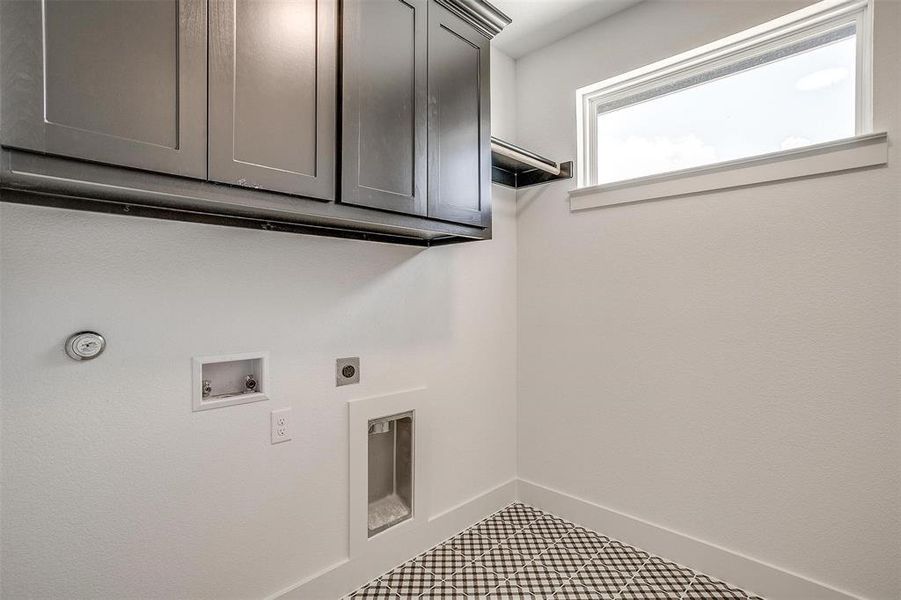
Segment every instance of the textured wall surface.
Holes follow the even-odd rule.
[[[569,213],[565,182],[519,194],[519,476],[710,542],[869,598],[901,598],[901,539],[899,477],[899,202],[901,198],[901,156],[898,151],[901,3],[879,1],[876,16],[876,129],[890,132],[890,167],[732,191]],[[541,154],[564,159],[576,156],[575,89],[745,29],[795,9],[799,2],[645,2],[517,62],[517,141]]]
[[[429,250],[0,204],[0,459],[0,594],[4,598],[242,598],[266,596],[326,568],[347,555],[346,399],[426,384],[437,393],[431,444],[432,513],[440,513],[513,477],[518,453],[521,476],[873,599],[901,598],[901,506],[899,383],[899,153],[893,144],[889,168],[570,214],[564,182],[519,193],[494,187],[494,241]],[[518,61],[492,53],[493,132],[551,157],[575,158],[574,89],[777,17],[808,2],[647,2]],[[271,352],[272,399],[268,402],[194,413],[190,412],[190,357],[251,350]],[[898,135],[901,4],[878,2],[876,129]],[[109,350],[99,360],[77,365],[61,353],[66,335],[92,327],[109,336]],[[334,389],[334,357],[361,355],[363,384]],[[269,445],[269,410],[293,407],[294,441]]]
[[[430,445],[433,513],[439,513],[508,481],[515,473],[515,229],[513,192],[495,189],[494,240],[424,251],[397,246],[0,204],[2,248],[2,598],[258,598],[276,592],[347,556],[347,399],[427,384],[436,394]],[[271,401],[191,413],[191,356],[256,351],[271,352]],[[110,342],[106,353],[94,362],[76,363],[62,353],[62,343],[69,334],[88,327],[102,332]],[[269,411],[286,406],[293,408],[293,442],[269,445]],[[334,358],[361,355],[362,385],[334,388]],[[498,77],[512,77],[512,62],[499,56]]]

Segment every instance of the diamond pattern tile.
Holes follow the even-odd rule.
[[[635,576],[634,580],[650,585],[666,592],[670,592],[678,598],[682,595],[694,578],[694,572],[689,569],[681,567],[675,564],[653,556],[644,565]]]
[[[498,515],[494,516],[479,523],[472,528],[474,532],[490,539],[496,542],[501,542],[517,533],[522,527],[514,522],[508,521]]]
[[[640,569],[649,556],[648,554],[644,552],[616,541],[613,541],[608,544],[599,552],[597,556],[604,564],[622,572],[631,575]]]
[[[691,584],[683,597],[687,600],[746,600],[748,597],[746,593],[740,589],[734,588],[723,582],[715,580],[703,575],[697,575]]]
[[[502,510],[497,514],[503,519],[509,521],[517,525],[521,528],[526,526],[545,514],[541,511],[522,504],[514,504]]]
[[[581,527],[576,527],[564,536],[559,543],[564,545],[587,557],[592,558],[598,554],[601,550],[610,540],[606,537]]]
[[[445,581],[440,583],[420,596],[421,598],[425,598],[437,600],[468,600],[468,596],[455,588],[449,583]]]
[[[471,530],[468,530],[445,543],[450,546],[455,550],[466,557],[472,559],[478,558],[496,546],[498,543]]]
[[[523,568],[531,559],[504,547],[498,547],[479,558],[476,563],[492,571],[502,577],[507,578]]]
[[[514,512],[528,515],[535,518],[548,514],[548,513],[536,508],[520,502],[515,502],[502,509],[502,512]]]
[[[480,565],[473,564],[466,567],[456,573],[450,578],[447,581],[457,589],[466,594],[472,596],[484,596],[499,585],[504,579]]]
[[[393,591],[405,598],[413,597],[417,597],[424,592],[430,589],[440,582],[440,578],[414,563],[408,563],[397,568],[383,576],[381,580]]]
[[[487,598],[491,600],[530,600],[538,598],[524,589],[509,582],[505,582],[488,594]]]
[[[553,544],[552,542],[540,537],[525,532],[521,532],[507,540],[501,544],[500,548],[506,548],[530,558],[534,558]]]
[[[437,576],[441,579],[446,579],[455,572],[461,569],[471,561],[447,545],[442,545],[418,557],[414,562],[421,567]]]
[[[527,565],[510,579],[513,583],[531,591],[540,597],[546,597],[551,595],[567,581],[566,577],[536,562],[532,562]]]
[[[546,515],[539,518],[529,525],[524,531],[544,538],[555,542],[575,528],[573,524],[567,522],[562,519],[550,515]]]
[[[573,576],[573,580],[597,592],[604,598],[611,599],[630,581],[630,577],[617,570],[607,566],[595,559],[595,560],[587,564]]]
[[[671,600],[678,599],[678,596],[674,596],[669,593],[665,592],[646,584],[633,581],[620,592],[618,598],[624,600]]]
[[[569,582],[557,591],[552,598],[555,600],[603,600],[602,596],[596,592],[577,583]]]
[[[594,532],[524,504],[512,504],[447,541],[387,573],[348,595],[347,600],[706,600],[764,600],[758,597],[719,581]]]
[[[552,569],[565,576],[571,576],[588,562],[588,558],[569,548],[558,543],[559,544],[550,547],[538,556],[535,560],[539,563]]]
[[[349,600],[400,600],[400,596],[389,588],[386,584],[381,581],[375,581],[348,596]]]

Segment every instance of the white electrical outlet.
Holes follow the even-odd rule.
[[[292,439],[291,430],[291,408],[285,408],[271,412],[271,443],[274,444],[288,441]]]

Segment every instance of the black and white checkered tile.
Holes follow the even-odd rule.
[[[747,592],[640,550],[521,503],[514,503],[441,544],[362,587],[348,596],[346,600],[473,600],[764,600]]]

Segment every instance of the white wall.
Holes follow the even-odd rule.
[[[494,240],[426,250],[370,243],[0,204],[2,253],[2,597],[6,598],[258,598],[282,590],[347,556],[347,399],[426,384],[437,393],[431,432],[432,511],[435,515],[509,481],[515,475],[516,247],[513,192],[494,189]],[[191,356],[265,350],[271,353],[271,401],[191,413]],[[89,327],[105,334],[110,346],[95,362],[77,363],[65,357],[61,345],[69,334]],[[293,408],[294,441],[274,446],[269,443],[269,410]],[[361,355],[362,385],[334,388],[334,358]],[[498,56],[498,76],[512,78],[512,62]]]
[[[266,596],[325,569],[347,555],[346,399],[424,384],[437,391],[432,444],[432,514],[438,514],[514,477],[518,452],[521,476],[872,598],[901,597],[899,492],[898,315],[900,156],[893,146],[889,169],[569,214],[564,182],[521,193],[494,187],[494,241],[429,250],[0,204],[0,323],[2,327],[0,577],[3,598],[241,598]],[[575,157],[574,89],[704,43],[789,11],[807,2],[647,2],[516,63],[493,52],[493,132],[550,156]],[[272,401],[199,413],[190,412],[190,356],[258,349],[272,352]],[[900,5],[879,3],[877,127],[897,133]],[[97,328],[109,337],[109,351],[97,361],[77,365],[61,353],[64,337],[81,328]],[[332,360],[352,353],[363,359],[363,384],[334,389]],[[296,429],[292,443],[270,446],[268,412],[291,405]]]
[[[901,494],[899,490],[899,200],[901,196],[901,156],[894,141],[888,168],[676,199],[569,213],[566,193],[571,181],[519,194],[519,476],[724,547],[869,598],[901,598]],[[645,2],[517,62],[517,136],[521,144],[549,157],[576,158],[575,89],[709,42],[794,10],[805,2]],[[899,137],[901,3],[879,1],[876,16],[876,128]]]

